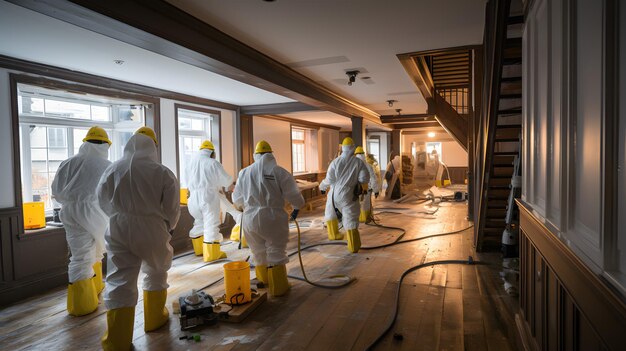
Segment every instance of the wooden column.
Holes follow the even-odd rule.
[[[390,151],[389,160],[391,160],[391,156],[392,152],[395,155],[400,155],[401,139],[401,130],[393,130],[391,133],[391,147]]]
[[[366,139],[365,128],[362,117],[354,116],[351,117],[352,127],[352,138],[357,146],[365,147],[364,143]]]

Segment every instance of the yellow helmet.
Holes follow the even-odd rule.
[[[200,147],[200,150],[204,149],[215,150],[213,143],[209,140],[204,140],[206,141],[203,141]]]
[[[353,153],[358,154],[364,154],[364,150],[363,147],[359,146],[355,149],[355,152]]]
[[[109,138],[108,135],[104,129],[98,126],[94,126],[89,129],[85,137],[82,141],[84,142],[94,140],[105,142],[111,145],[112,143]]]
[[[140,128],[136,130],[134,134],[142,134],[149,137],[154,141],[157,146],[158,144],[158,142],[154,130],[149,127],[143,126],[145,127],[140,127]]]
[[[272,152],[272,150],[270,144],[264,140],[257,142],[255,149],[255,153],[258,154]]]
[[[350,137],[345,137],[342,142],[342,146],[353,146],[354,144],[354,142],[352,138]]]

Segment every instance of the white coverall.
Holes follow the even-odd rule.
[[[142,134],[134,134],[124,148],[124,156],[107,169],[101,179],[97,190],[100,207],[110,217],[109,228],[105,236],[106,246],[109,257],[107,282],[104,298],[105,305],[109,310],[135,306],[138,298],[137,280],[140,269],[146,274],[143,283],[143,289],[149,291],[160,291],[168,288],[167,272],[171,266],[173,250],[170,244],[171,232],[176,226],[180,213],[178,180],[169,169],[158,163],[156,146],[151,138]]]
[[[58,169],[51,187],[53,198],[62,205],[60,216],[65,228],[67,241],[70,249],[71,255],[68,271],[70,283],[90,278],[94,275],[93,264],[102,260],[104,252],[104,237],[108,222],[108,218],[100,209],[96,194],[96,189],[99,179],[111,163],[108,159],[108,143],[98,144],[86,142],[80,146],[78,154],[62,162]]]
[[[204,243],[220,242],[223,238],[219,231],[220,219],[220,203],[219,190],[223,187],[227,187],[232,184],[233,178],[227,173],[219,162],[210,156],[214,151],[207,149],[201,149],[198,154],[194,156],[189,165],[186,174],[188,187],[190,195],[188,202],[189,213],[194,217],[194,225],[188,234],[192,238],[196,238],[204,234]]]
[[[359,154],[355,156],[362,160],[365,165],[368,172],[370,178],[368,185],[368,194],[365,195],[362,203],[361,204],[361,210],[367,212],[372,211],[371,200],[372,194],[379,193],[380,191],[380,187],[377,176],[375,172],[373,167],[367,162],[364,154]]]
[[[232,196],[233,201],[235,205],[244,207],[242,222],[242,228],[246,236],[247,242],[251,250],[253,260],[256,265],[266,265],[271,266],[285,264],[289,261],[286,251],[286,247],[289,239],[288,215],[284,208],[285,199],[296,209],[300,209],[305,202],[291,173],[277,165],[273,153],[255,154],[255,162],[251,165],[240,171],[237,183]]]
[[[334,204],[337,209],[341,211],[343,227],[347,230],[358,229],[360,209],[358,196],[355,200],[354,191],[355,187],[363,183],[369,183],[370,177],[364,162],[354,156],[354,146],[342,146],[342,154],[337,158],[332,161],[327,171],[326,177],[323,181],[324,184],[329,184],[332,188],[331,202],[334,198]],[[332,214],[327,210],[325,215],[332,215],[326,220],[335,219],[336,217],[333,209]]]

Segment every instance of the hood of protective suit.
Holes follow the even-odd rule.
[[[354,151],[356,147],[352,145],[353,146],[342,146],[342,152],[340,156],[341,157],[345,158],[347,157],[351,157],[354,153]]]
[[[199,151],[199,155],[203,155],[202,156],[211,158],[212,155],[214,151],[209,149],[202,149],[200,150]]]
[[[101,144],[96,144],[88,142],[84,142],[79,149],[79,154],[83,154],[89,157],[98,157],[104,159],[108,159],[109,144],[105,143]]]
[[[123,158],[147,158],[155,162],[158,162],[157,150],[154,141],[149,137],[142,134],[134,134],[129,140],[124,149],[124,154]]]

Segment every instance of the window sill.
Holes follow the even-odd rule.
[[[47,227],[39,229],[26,230],[22,233],[18,234],[18,240],[35,240],[46,237],[58,235],[65,235],[65,231],[64,227],[59,227],[47,226]]]

